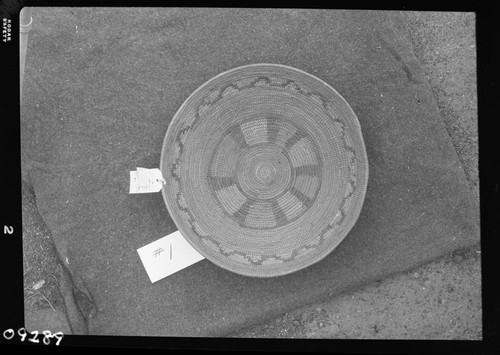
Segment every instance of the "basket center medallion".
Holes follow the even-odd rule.
[[[214,196],[218,200],[226,214],[241,227],[256,229],[267,229],[281,227],[300,217],[314,204],[321,182],[322,163],[315,143],[304,130],[287,120],[279,118],[249,120],[232,126],[223,135],[214,152],[209,170],[208,182]]]

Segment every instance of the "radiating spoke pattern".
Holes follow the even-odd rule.
[[[292,188],[290,191],[292,195],[296,197],[304,206],[308,207],[312,206],[312,205],[314,201],[312,198],[306,195],[300,191],[295,188]]]
[[[276,199],[274,199],[271,203],[272,212],[273,212],[277,226],[281,226],[287,223],[287,218],[285,214],[278,203]]]
[[[247,199],[241,206],[238,210],[233,213],[234,218],[238,223],[241,226],[245,225],[245,220],[249,213],[252,205],[253,201],[249,199]]]
[[[306,137],[304,133],[300,131],[297,131],[296,133],[287,140],[284,147],[285,151],[292,149],[290,148],[292,147],[301,140]]]
[[[299,126],[279,117],[266,117],[245,121],[229,128],[218,145],[209,171],[208,184],[228,216],[240,226],[255,229],[267,229],[283,226],[297,218],[313,205],[321,183],[321,160],[312,139]]]
[[[209,184],[210,184],[214,190],[219,190],[236,184],[236,181],[232,178],[234,177],[222,177],[218,176],[216,177],[212,176],[208,176]]]
[[[240,125],[236,125],[230,129],[228,133],[233,139],[236,144],[243,149],[246,149],[248,146],[245,136],[242,131]]]
[[[267,120],[267,141],[271,144],[275,144],[278,134],[278,133],[281,128],[281,121],[279,118],[273,117],[269,117]]]
[[[320,168],[319,164],[314,164],[312,165],[304,165],[294,168],[295,174],[299,176],[301,175],[314,176],[319,176],[320,174]]]

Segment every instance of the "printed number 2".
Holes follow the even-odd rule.
[[[13,228],[12,226],[8,226],[4,225],[4,234],[12,234],[13,232]]]

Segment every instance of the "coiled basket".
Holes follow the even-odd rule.
[[[318,262],[334,250],[350,231],[359,216],[366,192],[368,179],[368,161],[360,125],[354,112],[341,95],[325,82],[308,73],[288,66],[272,64],[253,64],[229,70],[214,77],[193,92],[177,111],[169,126],[163,144],[160,168],[167,183],[161,191],[170,215],[184,237],[199,253],[218,266],[239,274],[256,277],[271,277],[289,274]]]

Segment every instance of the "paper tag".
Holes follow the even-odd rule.
[[[187,242],[179,231],[177,231],[168,235],[142,247],[137,250],[142,262],[151,281],[153,283],[204,259],[204,257],[200,254]]]
[[[138,167],[136,171],[130,171],[130,194],[137,193],[146,193],[159,192],[166,183],[166,182],[163,178],[160,170],[156,168],[154,169],[147,169]]]

